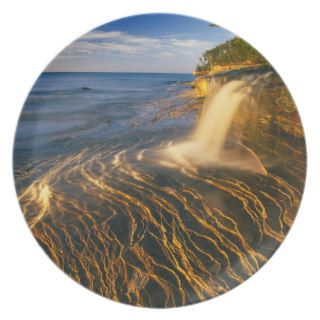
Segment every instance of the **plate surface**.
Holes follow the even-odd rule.
[[[136,306],[165,308],[186,305],[213,298],[234,288],[256,272],[272,255],[284,239],[294,221],[301,199],[305,182],[306,156],[304,133],[297,108],[283,81],[265,58],[245,41],[229,31],[208,22],[184,16],[163,14],[153,14],[128,17],[98,27],[71,43],[51,62],[37,80],[25,102],[17,128],[14,149],[14,175],[20,205],[32,233],[49,257],[68,275],[82,285],[107,298]]]

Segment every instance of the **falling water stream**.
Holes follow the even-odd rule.
[[[170,161],[176,162],[181,167],[185,169],[195,170],[199,167],[208,166],[216,166],[233,167],[241,169],[250,170],[261,173],[266,173],[266,171],[257,155],[252,150],[236,140],[232,141],[229,137],[233,119],[241,104],[253,104],[259,108],[258,101],[254,99],[254,96],[259,97],[259,93],[263,88],[270,73],[257,77],[248,76],[244,77],[240,80],[234,80],[226,82],[224,78],[213,78],[210,83],[206,99],[198,122],[195,128],[189,137],[182,142],[178,142],[170,141],[166,147],[161,151],[167,158],[166,162],[163,158],[160,162],[165,165],[171,166]],[[227,149],[226,142],[230,141]],[[252,94],[253,90],[255,95]]]

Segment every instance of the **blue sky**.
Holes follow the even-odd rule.
[[[185,16],[166,14],[149,14],[124,18],[101,26],[91,31],[79,38],[64,49],[48,66],[46,71],[70,71],[79,72],[83,71],[100,72],[158,72],[189,73],[193,71],[202,53],[207,50],[234,37],[232,33],[222,28],[209,26],[209,22]]]

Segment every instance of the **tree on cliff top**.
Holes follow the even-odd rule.
[[[224,43],[204,52],[196,69],[199,73],[200,72],[210,71],[213,66],[223,66],[235,64],[251,64],[269,64],[262,55],[249,44],[239,37],[232,38],[234,39],[229,40]]]

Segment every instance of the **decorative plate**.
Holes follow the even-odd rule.
[[[129,17],[103,25],[85,34],[65,48],[47,67],[37,80],[25,102],[17,128],[14,149],[14,174],[18,197],[23,213],[32,233],[48,256],[69,276],[94,292],[113,300],[137,306],[162,308],[188,305],[218,296],[240,284],[259,270],[281,244],[291,227],[300,203],[305,181],[306,155],[304,134],[297,108],[283,81],[267,60],[251,46],[235,34],[216,25],[190,17],[166,14],[149,14]]]

